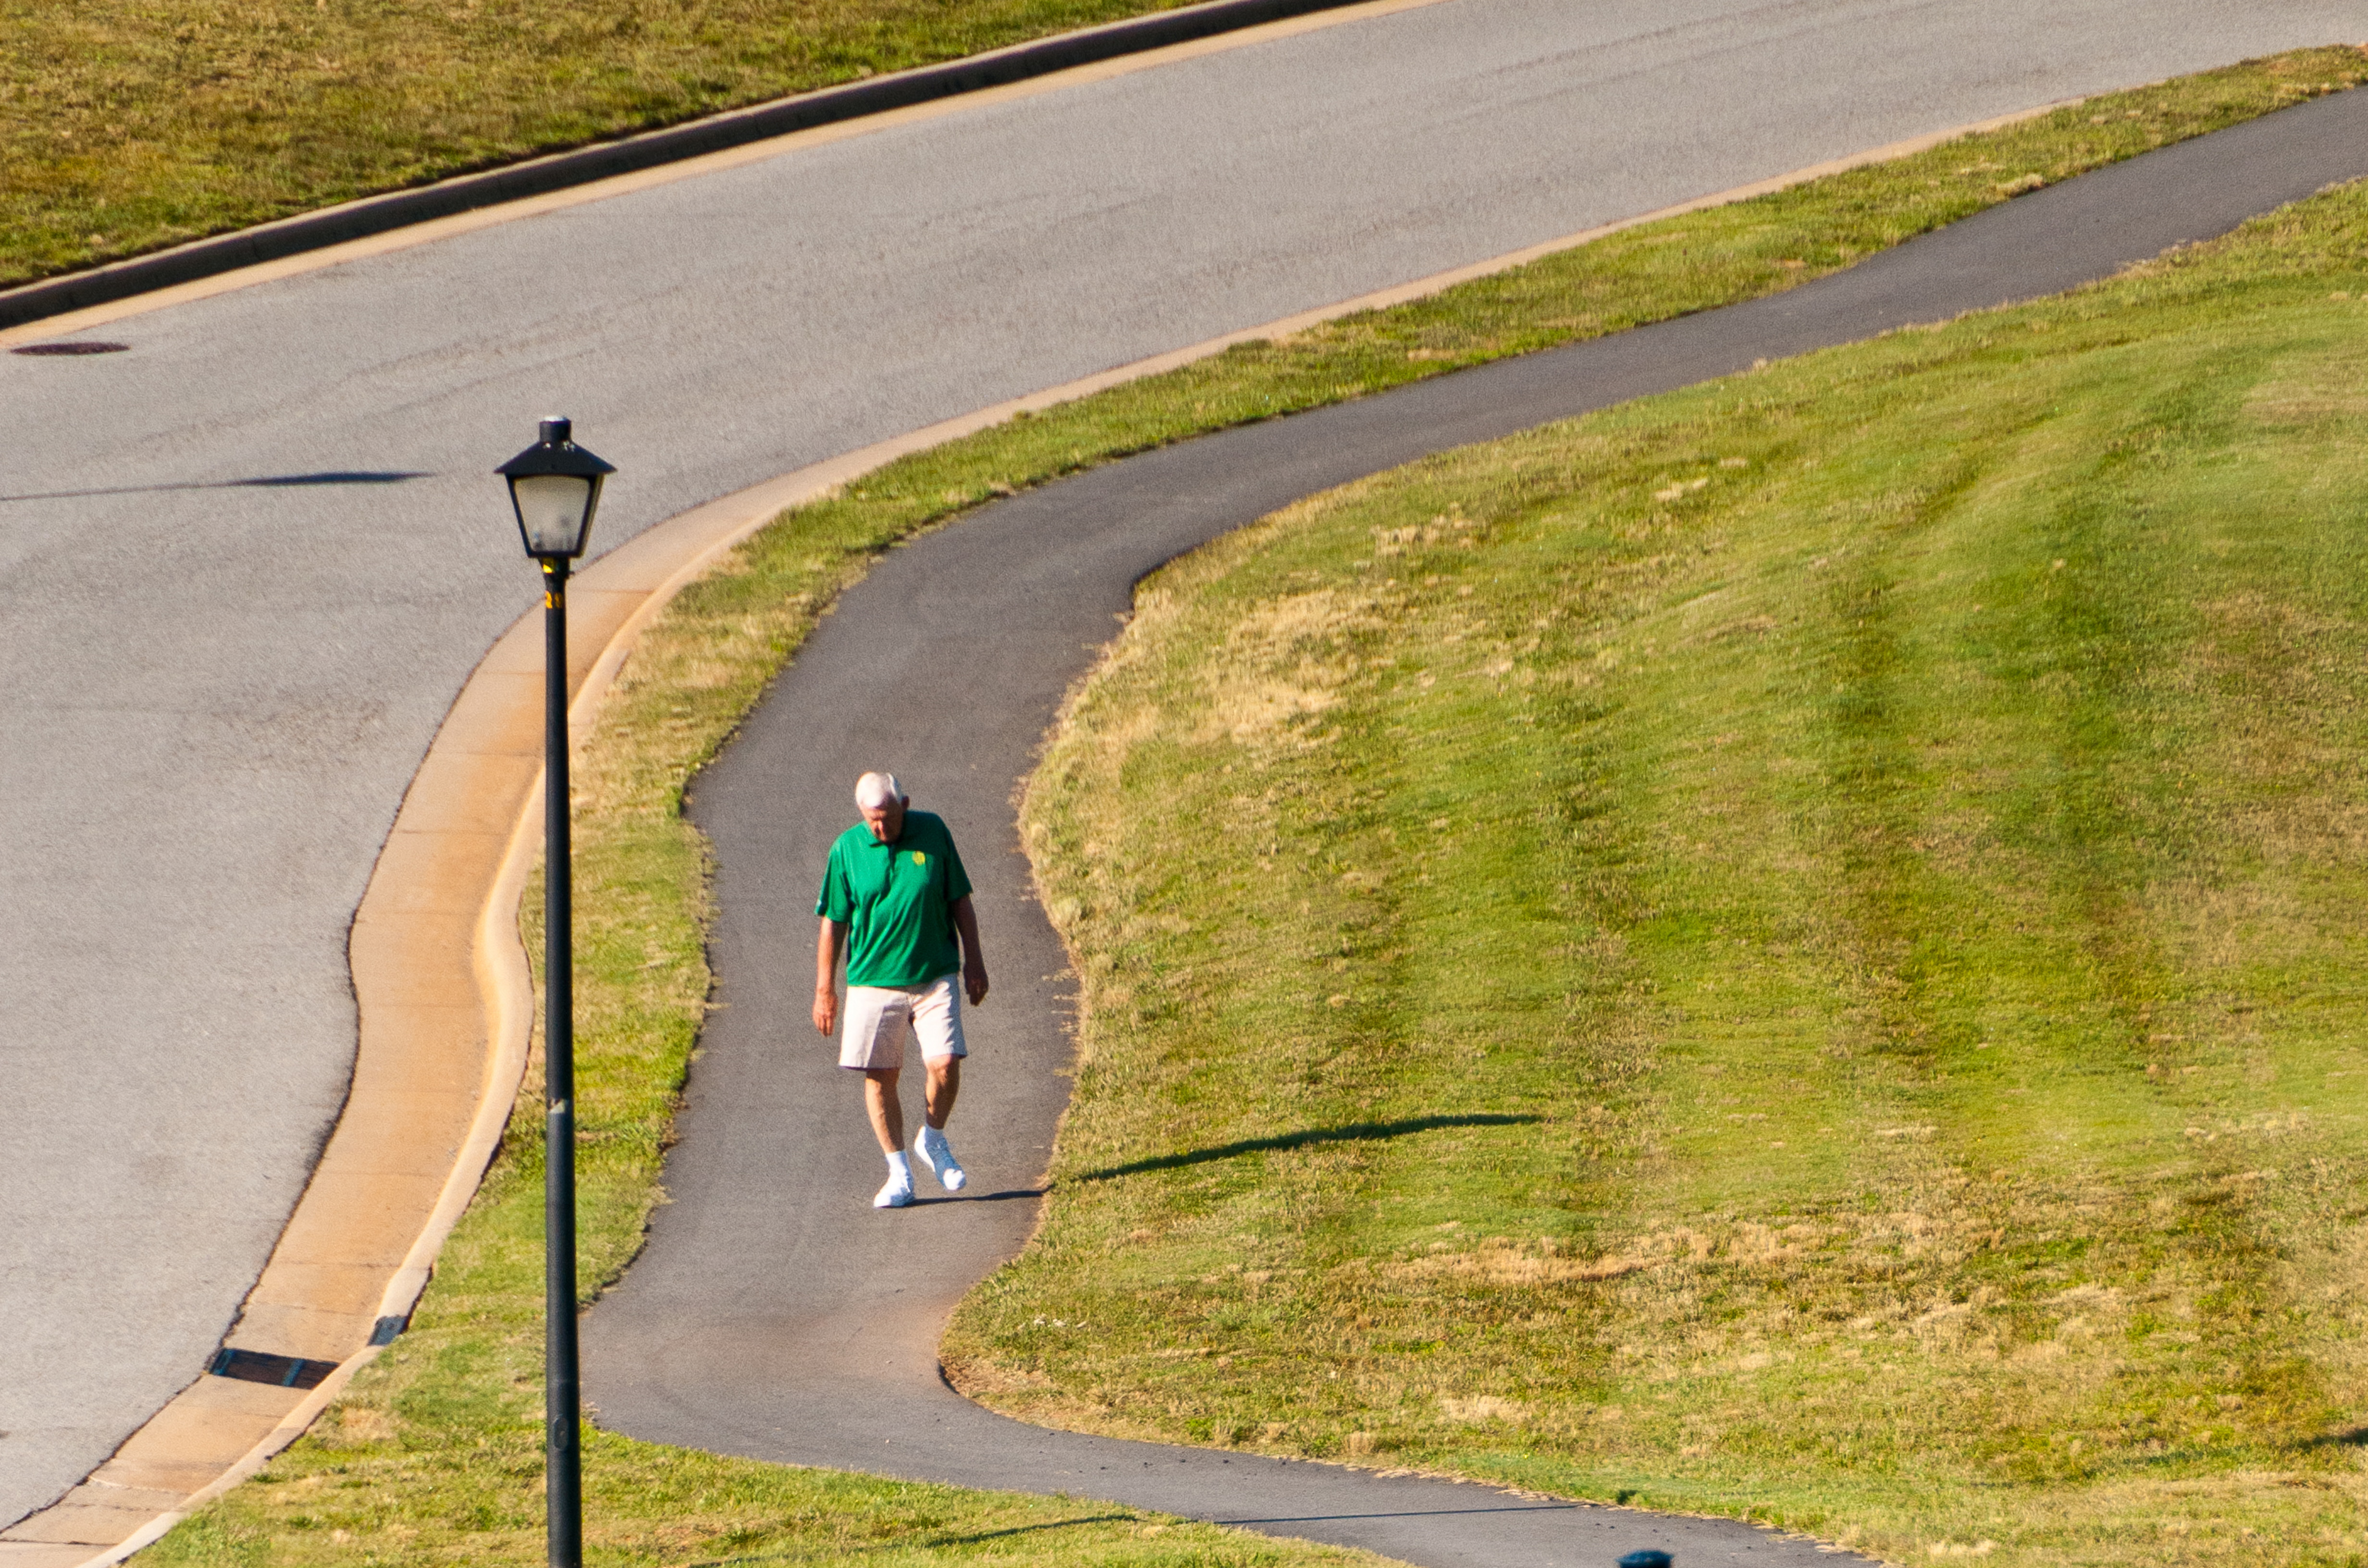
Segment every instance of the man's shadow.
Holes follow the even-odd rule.
[[[1081,1182],[1103,1181],[1131,1175],[1209,1163],[1252,1153],[1288,1150],[1326,1143],[1386,1140],[1440,1129],[1539,1124],[1543,1119],[1535,1115],[1480,1113],[1423,1117],[1387,1122],[1369,1122],[1326,1129],[1314,1129],[1242,1141],[1211,1148],[1153,1157],[1083,1173],[1071,1179]]]
[[[972,1194],[966,1192],[923,1198],[916,1193],[912,1203],[905,1207],[920,1207],[941,1204],[985,1203],[1042,1198],[1050,1187],[1040,1187],[1034,1188],[1001,1190],[990,1193]]]

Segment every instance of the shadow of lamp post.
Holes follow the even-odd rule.
[[[573,561],[582,555],[609,464],[574,444],[569,418],[542,419],[538,442],[502,465],[525,550],[544,574],[546,665],[545,765],[546,871],[546,1432],[548,1562],[555,1568],[581,1568],[580,1380],[576,1305],[570,807],[565,586]]]

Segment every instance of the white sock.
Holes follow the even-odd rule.
[[[885,1154],[893,1179],[901,1179],[908,1183],[911,1179],[908,1156],[900,1151]]]

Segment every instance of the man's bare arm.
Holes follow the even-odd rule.
[[[835,980],[845,926],[825,917],[820,920],[816,946],[816,978],[812,1017],[817,1029],[825,1035],[832,1033],[837,1024],[837,1002]]]
[[[951,913],[963,952],[963,978],[966,995],[973,1006],[982,1004],[988,993],[989,983],[971,896],[966,894],[951,905]]]

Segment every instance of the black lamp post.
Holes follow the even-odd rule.
[[[574,1078],[572,999],[572,910],[565,586],[572,561],[582,554],[605,478],[614,467],[574,444],[569,418],[542,419],[539,442],[502,465],[526,551],[538,562],[545,579],[546,678],[546,1353],[547,1545],[552,1568],[581,1568],[580,1398],[576,1310]]]

